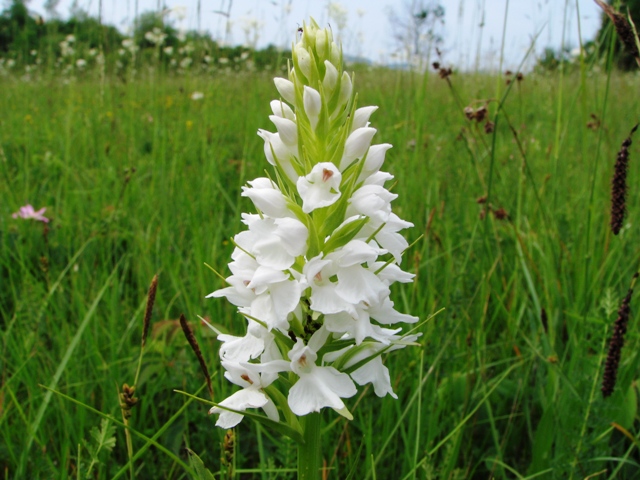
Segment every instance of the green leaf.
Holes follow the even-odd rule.
[[[95,466],[103,463],[100,458],[100,454],[104,451],[111,452],[116,443],[116,429],[107,418],[103,418],[100,425],[100,429],[93,427],[90,432],[93,442],[85,442],[85,447],[91,457],[91,461],[86,471],[85,478],[92,478],[92,473]]]
[[[613,398],[617,399],[619,407],[616,409],[616,413],[614,417],[615,422],[624,428],[628,430],[632,428],[637,412],[637,393],[632,383],[626,393],[620,392],[619,396],[615,394]]]
[[[115,425],[111,425],[109,420],[104,417],[101,421],[101,425],[99,431],[95,426],[90,432],[95,441],[95,445],[97,446],[97,450],[100,451],[104,450],[111,451],[117,442],[115,437],[116,431]]]
[[[215,480],[215,478],[211,472],[205,467],[203,462],[195,452],[187,448],[187,451],[189,455],[189,462],[191,466],[195,471],[197,480]]]
[[[368,217],[364,216],[341,226],[338,230],[333,233],[325,245],[324,250],[325,255],[340,247],[345,245],[357,235],[365,224],[369,221]]]
[[[554,417],[554,410],[550,408],[541,416],[533,441],[533,449],[532,462],[528,474],[534,474],[548,467],[553,454],[552,448],[555,438],[555,433],[557,429],[556,421]]]

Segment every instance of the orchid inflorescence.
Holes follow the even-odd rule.
[[[241,215],[247,230],[235,235],[228,286],[213,292],[207,297],[226,297],[247,320],[247,334],[242,337],[219,333],[221,365],[226,369],[225,378],[243,388],[210,409],[219,416],[216,425],[228,429],[240,423],[247,408],[262,408],[270,419],[279,421],[279,408],[290,424],[297,417],[329,407],[351,420],[352,416],[342,399],[356,395],[356,386],[371,383],[377,396],[395,395],[381,354],[414,344],[418,334],[401,335],[401,328],[385,328],[402,322],[413,323],[419,318],[398,312],[390,298],[390,287],[394,282],[409,283],[415,277],[398,267],[408,241],[398,232],[413,225],[392,213],[391,202],[398,196],[383,187],[393,176],[381,170],[389,144],[370,145],[376,130],[368,125],[375,106],[357,108],[350,75],[342,70],[342,54],[329,29],[321,29],[313,19],[302,29],[292,51],[293,63],[288,79],[275,78],[275,85],[282,99],[270,102],[277,134],[259,129],[268,162],[274,166],[275,175],[249,181],[241,194],[251,200],[259,213]]]

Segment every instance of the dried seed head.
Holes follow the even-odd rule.
[[[228,429],[226,433],[223,441],[221,463],[226,467],[233,465],[233,459],[235,447],[235,434],[233,429]]]
[[[125,418],[129,418],[131,415],[131,409],[138,403],[139,399],[134,396],[135,390],[135,386],[130,386],[125,383],[122,388],[120,395],[120,406],[122,411]]]
[[[142,348],[144,348],[150,325],[151,318],[156,295],[158,279],[157,273],[153,278],[149,288],[146,307],[143,322],[143,330],[141,342]]]
[[[612,179],[611,196],[611,216],[610,223],[613,234],[617,235],[621,230],[626,212],[627,174],[629,155],[628,149],[632,142],[631,137],[638,127],[636,124],[631,131],[628,138],[624,140],[618,153],[614,171],[614,175]]]
[[[475,117],[475,111],[473,107],[469,106],[468,106],[464,108],[464,113],[467,119],[469,120],[473,120]]]
[[[439,73],[440,78],[445,79],[447,79],[453,73],[451,68],[440,68],[438,73]]]
[[[595,131],[596,130],[600,127],[601,123],[600,119],[593,113],[591,113],[590,116],[592,120],[588,122],[586,126],[590,129]]]
[[[521,82],[524,78],[523,74],[521,72],[518,72],[517,76],[516,74],[516,80],[519,82]]]
[[[482,122],[487,117],[488,113],[487,107],[484,105],[480,107],[475,111],[475,118],[477,122]]]
[[[503,208],[502,207],[497,209],[493,209],[492,212],[494,216],[497,220],[504,220],[509,218],[507,211]]]
[[[478,204],[482,204],[486,203],[487,199],[487,197],[488,196],[484,195],[478,198],[477,197],[476,203]]]
[[[494,122],[487,120],[484,126],[484,130],[486,134],[489,134],[493,132],[495,127],[495,126]]]
[[[197,358],[200,365],[202,371],[204,375],[211,398],[213,398],[213,392],[211,380],[207,367],[195,336],[184,315],[185,314],[180,314],[180,324],[183,331],[187,340],[195,354]]]

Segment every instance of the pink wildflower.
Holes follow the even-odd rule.
[[[16,218],[33,219],[37,221],[41,221],[45,223],[49,223],[49,219],[43,215],[47,208],[42,208],[36,212],[31,204],[27,204],[27,205],[20,207],[19,211],[12,214],[12,218]]]

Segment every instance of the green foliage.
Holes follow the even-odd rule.
[[[110,424],[109,419],[102,419],[100,425],[100,429],[93,427],[90,432],[91,439],[84,442],[84,446],[89,455],[90,462],[86,468],[84,478],[93,478],[93,469],[105,463],[105,455],[109,455],[116,444],[116,427]],[[83,470],[81,463],[78,470]]]
[[[191,466],[196,473],[196,480],[214,480],[214,475],[205,467],[203,462],[197,454],[191,450],[187,449],[189,456],[189,461]]]

